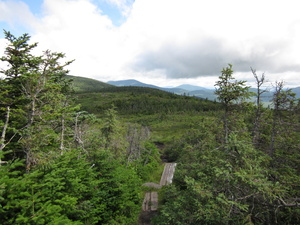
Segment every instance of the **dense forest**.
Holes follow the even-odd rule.
[[[280,81],[275,83],[271,107],[265,108],[262,103],[265,90],[266,79],[264,74],[258,75],[254,69],[250,70],[256,81],[255,93],[244,81],[235,80],[232,64],[223,69],[215,85],[218,101],[178,95],[151,88],[137,87],[119,87],[68,75],[67,67],[72,61],[63,62],[66,55],[48,50],[37,56],[32,53],[38,43],[31,44],[28,33],[18,37],[4,31],[8,44],[1,59],[8,67],[1,68],[0,93],[0,224],[137,224],[142,202],[144,182],[156,182],[160,175],[162,161],[177,162],[176,172],[172,184],[159,189],[159,208],[157,216],[153,218],[153,225],[185,224],[300,224],[300,104],[295,94]]]

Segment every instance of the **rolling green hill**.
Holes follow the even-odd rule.
[[[103,88],[111,87],[114,86],[109,84],[93,79],[87,78],[75,76],[67,75],[66,78],[68,79],[72,79],[73,81],[73,87],[75,92],[77,93],[96,92],[102,89]]]
[[[169,145],[174,137],[178,137],[185,134],[188,129],[195,129],[199,126],[199,122],[204,118],[209,118],[219,112],[221,107],[220,103],[211,101],[204,99],[188,96],[179,95],[153,88],[145,87],[136,87],[132,86],[128,87],[124,86],[125,87],[111,87],[103,88],[95,92],[76,93],[76,101],[81,105],[81,109],[84,111],[95,114],[98,118],[104,118],[106,110],[111,108],[114,106],[117,113],[118,120],[121,122],[137,124],[148,127],[151,131],[151,141],[155,143],[161,143],[165,146]]]
[[[188,113],[186,112],[193,113],[201,111],[208,111],[220,108],[220,104],[211,101],[188,96],[185,96],[174,94],[157,89],[144,87],[125,87],[115,87],[103,88],[96,92],[90,93],[77,93],[78,100],[84,110],[96,114],[100,114],[113,105],[115,106],[120,115],[142,115],[165,114],[169,114],[181,112]]]

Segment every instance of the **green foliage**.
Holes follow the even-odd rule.
[[[83,112],[71,100],[71,79],[64,79],[68,71],[63,68],[72,62],[58,63],[64,58],[64,54],[47,51],[41,56],[35,56],[30,53],[37,45],[29,45],[30,36],[26,35],[16,38],[8,32],[4,32],[10,45],[6,48],[6,55],[0,59],[8,64],[8,69],[0,71],[6,76],[0,82],[1,93],[0,98],[1,129],[0,152],[0,224],[133,224],[137,219],[140,208],[141,180],[134,167],[126,166],[125,160],[126,150],[126,138],[124,130],[118,123],[114,109],[108,109],[104,123],[93,115]]]
[[[250,97],[250,93],[248,91],[250,87],[245,85],[246,81],[240,81],[234,80],[232,66],[233,65],[229,64],[229,67],[224,68],[221,73],[221,76],[219,76],[219,81],[216,82],[215,86],[217,86],[217,88],[215,92],[216,95],[218,95],[218,99],[227,107],[235,102],[239,102],[237,101],[244,100]]]
[[[238,141],[236,135],[230,135],[228,144],[218,149],[207,149],[201,148],[194,154],[194,161],[184,162],[177,166],[174,181],[175,187],[166,190],[163,198],[164,203],[161,212],[160,218],[156,224],[242,224],[245,222],[259,224],[266,218],[270,218],[275,221],[272,214],[271,209],[267,207],[268,203],[275,201],[277,193],[284,192],[284,187],[268,181],[268,174],[266,169],[269,161],[268,157],[256,151],[250,146],[240,141]],[[180,213],[173,214],[175,211]]]
[[[133,166],[135,166],[136,171],[140,178],[145,182],[150,182],[150,176],[159,168],[160,162],[160,155],[158,150],[154,144],[152,143],[147,142],[144,144],[144,148],[139,159],[138,158],[138,162],[133,163],[132,167]]]
[[[177,112],[185,112],[206,111],[220,109],[220,104],[206,100],[193,97],[183,96],[173,94],[163,91],[157,89],[141,87],[114,87],[112,88],[104,88],[95,93],[81,94],[77,94],[78,98],[78,102],[82,105],[83,109],[91,113],[100,114],[102,113],[113,104],[120,115],[126,116],[135,114],[142,116],[156,114],[160,114],[162,120],[164,115]]]
[[[2,224],[53,224],[64,221],[68,224],[84,224],[88,221],[89,224],[110,224],[114,221],[119,221],[119,224],[130,224],[136,217],[140,207],[140,181],[136,174],[133,170],[125,168],[108,160],[107,154],[103,154],[99,155],[98,161],[92,165],[82,157],[78,157],[78,153],[70,151],[60,156],[47,167],[38,169],[18,177],[7,169],[11,170],[17,165],[17,161],[11,165],[0,167],[1,171],[1,212]]]
[[[252,94],[249,91],[250,86],[246,86],[246,81],[240,81],[234,80],[232,66],[230,63],[228,67],[224,68],[221,73],[221,76],[219,76],[219,80],[216,82],[215,86],[217,86],[215,93],[218,97],[218,99],[224,106],[225,110],[223,118],[224,130],[224,141],[226,142],[228,141],[228,137],[231,131],[235,129],[231,128],[232,120],[236,115],[233,113],[238,103],[244,103],[246,99],[250,98]]]
[[[33,56],[32,51],[38,44],[28,44],[30,36],[25,34],[18,38],[14,37],[11,33],[5,31],[5,36],[9,43],[5,50],[6,55],[1,57],[1,61],[8,63],[7,69],[0,71],[5,75],[4,79],[0,82],[1,90],[7,89],[0,98],[0,113],[7,116],[2,132],[2,142],[8,150],[12,149],[16,154],[21,155],[26,158],[27,170],[30,170],[31,166],[38,163],[39,157],[35,154],[42,148],[50,152],[57,148],[56,143],[59,139],[61,151],[64,149],[64,121],[66,120],[67,114],[76,109],[69,106],[69,99],[67,95],[70,91],[70,83],[63,78],[68,71],[64,68],[69,65],[72,61],[66,62],[62,64],[59,62],[66,56],[61,53],[53,53],[48,50],[44,52],[42,56]],[[7,113],[10,108],[10,114]]]
[[[160,213],[155,219],[154,224],[298,224],[300,220],[299,207],[299,153],[299,120],[295,99],[289,93],[282,90],[275,92],[273,102],[276,98],[274,110],[261,108],[259,114],[253,105],[238,101],[248,96],[247,87],[243,88],[245,82],[222,82],[232,78],[232,72],[231,65],[222,71],[219,93],[225,108],[225,114],[222,119],[225,130],[225,143],[220,132],[222,124],[217,116],[212,117],[211,124],[206,123],[206,120],[202,120],[198,129],[190,129],[183,137],[174,139],[174,145],[170,145],[166,152],[170,158],[179,162],[172,185],[163,189],[161,194]],[[251,121],[258,121],[259,125],[253,133]],[[270,154],[270,148],[274,151]]]

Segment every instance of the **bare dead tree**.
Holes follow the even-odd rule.
[[[132,125],[128,127],[127,136],[128,137],[126,137],[129,144],[129,145],[127,149],[127,164],[132,161],[140,158],[144,149],[144,148],[142,145],[145,140],[149,139],[150,135],[150,132],[148,128],[146,127],[140,127],[136,125]]]
[[[6,113],[5,120],[2,131],[0,142],[0,151],[2,152],[5,147],[8,143],[5,143],[6,134],[8,127],[9,120],[10,114],[10,106],[7,106],[6,109]],[[4,163],[6,162],[4,161],[2,161],[1,156],[0,157],[0,166]]]
[[[253,131],[253,143],[256,145],[260,137],[260,132],[259,132],[261,125],[262,107],[261,101],[262,95],[268,91],[267,89],[262,89],[262,85],[265,83],[265,75],[263,72],[261,76],[258,76],[255,69],[251,68],[252,73],[256,81],[256,86],[257,90],[256,95],[256,108],[254,124]]]
[[[271,157],[273,156],[275,149],[276,145],[275,147],[276,137],[280,137],[280,130],[284,129],[285,128],[292,128],[294,125],[291,123],[287,123],[286,118],[284,118],[284,116],[283,112],[290,114],[294,109],[294,104],[296,100],[296,94],[291,91],[293,90],[289,89],[284,90],[284,82],[282,81],[276,81],[275,85],[274,86],[275,89],[272,101],[274,109],[273,107],[272,127],[271,134],[270,148],[269,153]]]
[[[84,151],[84,144],[82,134],[83,134],[82,130],[83,128],[81,127],[80,118],[84,112],[80,112],[76,113],[75,119],[74,130],[74,140],[76,147],[81,147]]]

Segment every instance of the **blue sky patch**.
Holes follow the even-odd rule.
[[[40,15],[41,13],[41,7],[44,1],[42,0],[23,0],[21,1],[27,4],[29,8],[33,15],[34,14],[36,16]]]
[[[106,1],[94,1],[93,3],[97,5],[97,7],[101,10],[102,14],[108,16],[112,21],[113,25],[118,26],[122,25],[126,18],[125,19],[118,7]]]
[[[15,36],[18,37],[24,34],[24,33],[28,33],[28,29],[24,28],[22,25],[14,23],[15,24],[10,24],[5,21],[0,21],[0,39],[4,38],[4,30],[9,31]]]

